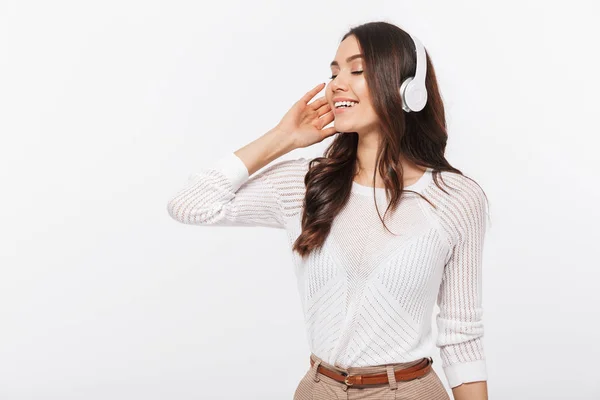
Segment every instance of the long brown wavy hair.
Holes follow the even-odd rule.
[[[410,35],[399,27],[387,22],[369,22],[352,28],[345,34],[340,42],[354,34],[364,55],[366,82],[380,123],[381,139],[377,154],[377,169],[382,178],[390,201],[383,218],[379,216],[385,228],[389,231],[384,221],[386,212],[395,210],[399,204],[404,191],[403,174],[400,158],[410,161],[419,166],[432,168],[434,183],[447,193],[437,182],[440,171],[451,171],[464,176],[461,171],[451,166],[444,156],[448,137],[443,103],[439,90],[434,69],[428,53],[426,57],[427,64],[426,85],[428,99],[424,108],[418,112],[405,113],[402,109],[402,101],[399,91],[403,78],[414,76],[416,69],[416,56],[414,43]],[[357,165],[357,148],[359,137],[356,131],[337,135],[324,152],[324,156],[311,159],[304,181],[306,189],[302,219],[302,231],[291,249],[304,257],[313,250],[322,246],[329,233],[333,219],[343,207],[349,198]],[[410,190],[405,190],[418,194],[434,207],[430,201],[420,194]],[[376,174],[373,174],[373,188]]]

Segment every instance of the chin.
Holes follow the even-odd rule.
[[[341,133],[358,133],[358,130],[355,128],[340,129],[336,128],[337,131]]]
[[[351,126],[347,124],[334,124],[334,126],[337,131],[342,133],[353,132],[355,131],[354,127]]]

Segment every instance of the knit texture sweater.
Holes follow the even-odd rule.
[[[439,172],[443,180],[437,180],[446,193],[435,184],[432,169],[428,169],[417,182],[404,188],[420,193],[431,201],[435,208],[415,193],[403,192],[400,205],[386,216],[385,221],[392,234],[385,229],[374,206],[376,201],[382,218],[388,203],[385,189],[361,185],[353,181],[349,200],[333,221],[330,232],[322,246],[304,259],[292,251],[292,259],[304,316],[308,344],[313,353],[330,364],[345,368],[409,362],[430,356],[434,344],[439,348],[444,373],[451,388],[467,382],[487,380],[483,342],[482,301],[482,256],[487,216],[484,193],[478,185],[463,175],[446,171]],[[213,166],[191,173],[186,184],[169,199],[167,208],[170,216],[181,223],[199,225],[259,226],[285,230],[290,248],[301,232],[301,220],[305,190],[304,179],[310,159],[302,158],[275,162],[250,176],[244,163],[232,152],[215,159]],[[433,308],[437,301],[440,311],[436,316],[437,336],[433,337],[431,326]]]

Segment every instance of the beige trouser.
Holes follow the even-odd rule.
[[[424,376],[408,381],[396,381],[393,371],[412,366],[418,364],[421,360],[405,363],[400,363],[380,366],[340,368],[327,363],[311,353],[310,357],[315,362],[302,379],[299,384],[294,394],[293,400],[341,400],[419,400],[423,399],[432,400],[450,400],[448,393],[433,368]],[[388,372],[389,383],[375,385],[349,386],[342,382],[337,381],[317,371],[319,365],[341,372],[346,372],[350,374],[364,374]]]

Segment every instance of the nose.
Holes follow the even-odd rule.
[[[339,90],[347,90],[347,81],[345,75],[340,70],[340,72],[332,81],[331,86],[334,91]]]

